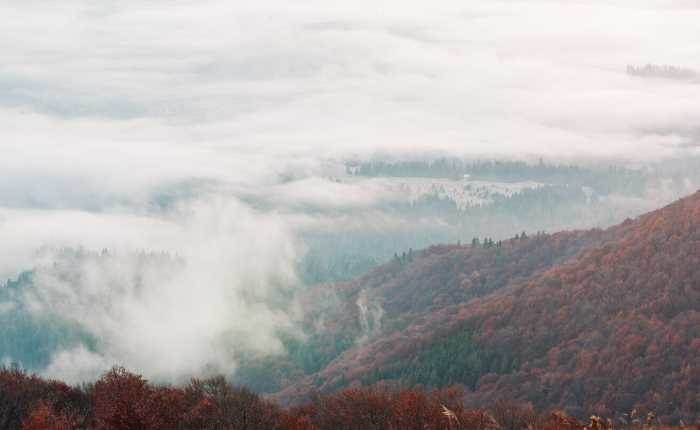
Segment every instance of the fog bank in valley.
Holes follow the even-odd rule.
[[[38,371],[75,382],[91,379],[114,364],[122,364],[155,379],[170,380],[217,372],[234,374],[241,354],[285,354],[280,332],[303,338],[295,326],[299,311],[293,295],[311,281],[302,263],[312,261],[340,271],[327,258],[338,253],[348,276],[410,246],[469,239],[460,235],[504,235],[525,227],[585,227],[610,224],[667,202],[699,187],[700,84],[689,77],[700,68],[700,7],[691,1],[618,1],[575,3],[560,1],[444,2],[392,1],[311,1],[300,4],[271,0],[249,3],[217,1],[68,2],[6,2],[0,6],[0,150],[0,277],[15,281],[23,272],[32,274],[25,287],[0,294],[0,317],[20,310],[38,322],[59,320],[79,335],[48,349]],[[544,167],[521,180],[459,177],[406,179],[388,174],[356,175],[350,167],[375,162],[429,162],[444,158],[577,165],[609,172],[608,166],[641,173],[615,172],[591,194],[589,182],[555,184]],[[509,186],[531,191],[533,196],[559,196],[544,202],[575,213],[595,201],[595,216],[565,217],[567,224],[515,219]],[[477,200],[498,206],[510,223],[502,229],[469,221],[493,215],[464,203]],[[15,343],[8,341],[3,362],[17,361]],[[566,171],[572,182],[583,175]],[[624,177],[624,185],[607,186]]]

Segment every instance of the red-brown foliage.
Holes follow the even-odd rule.
[[[84,393],[61,382],[45,380],[35,376],[30,376],[19,370],[0,370],[0,429],[19,429],[25,420],[35,408],[43,409],[43,416],[64,417],[71,423],[72,417],[82,415],[89,407],[89,400]],[[42,417],[36,416],[37,421]]]
[[[362,291],[384,309],[384,326],[370,338],[356,343],[323,370],[307,378],[287,393],[309,394],[314,388],[330,394],[313,397],[311,403],[287,412],[247,390],[230,386],[222,377],[193,381],[184,388],[158,387],[118,367],[105,375],[89,390],[80,390],[15,371],[0,371],[0,429],[40,429],[55,423],[66,428],[128,429],[401,429],[506,428],[580,429],[582,424],[565,413],[584,418],[593,413],[621,423],[631,410],[655,411],[661,424],[695,423],[700,412],[700,193],[668,207],[604,231],[558,233],[508,241],[498,248],[438,246],[417,254],[412,264],[390,264],[357,281],[336,286],[341,305],[329,317],[328,330],[337,330],[347,324],[357,330],[357,300]],[[509,356],[514,364],[508,372],[483,374],[464,399],[459,391],[395,391],[377,388],[353,388],[333,394],[332,390],[364,378],[447,337],[464,328],[471,331],[479,348]],[[531,407],[498,403],[505,398],[543,410],[554,408],[567,411],[541,416]],[[493,409],[468,409],[464,406]]]
[[[311,404],[293,409],[291,413],[305,420],[305,424],[320,429],[396,429],[416,430],[431,429],[495,429],[499,426],[489,412],[481,410],[465,410],[462,401],[462,391],[454,389],[432,391],[414,390],[392,391],[385,388],[370,387],[368,388],[351,388],[335,394],[317,397]]]
[[[154,386],[140,376],[118,367],[108,372],[92,386],[83,390],[52,381],[47,381],[20,371],[0,370],[0,429],[49,429],[56,430],[89,428],[110,430],[211,429],[304,429],[304,420],[288,414],[274,404],[263,399],[246,389],[233,387],[221,377],[193,381],[185,387]]]
[[[384,430],[455,430],[459,429],[480,430],[583,430],[583,424],[562,412],[540,415],[529,405],[498,403],[490,409],[465,409],[463,390],[456,388],[426,391],[421,389],[395,390],[384,387],[351,388],[334,394],[318,396],[311,403],[285,411],[245,389],[232,387],[220,377],[193,381],[185,387],[161,387],[150,384],[141,377],[117,367],[106,374],[92,387],[75,391],[82,393],[83,409],[72,407],[48,388],[57,383],[26,375],[20,372],[0,371],[0,380],[20,380],[19,384],[2,386],[0,408],[7,410],[18,403],[6,402],[25,387],[36,390],[32,399],[26,402],[14,421],[2,421],[0,429],[47,430],[110,429],[233,429],[254,430],[258,429],[301,430]],[[602,419],[597,424],[601,430],[610,430]]]
[[[475,345],[487,352],[509,358],[510,371],[483,374],[468,399],[475,406],[492,404],[504,398],[533,403],[536,408],[558,408],[583,418],[588,413],[610,416],[635,409],[655,410],[664,422],[695,421],[700,415],[700,292],[700,192],[667,207],[609,229],[540,235],[506,241],[499,247],[440,246],[416,253],[414,261],[403,266],[393,262],[354,282],[337,285],[334,290],[343,303],[324,321],[329,332],[358,324],[358,297],[361,292],[383,310],[382,328],[371,337],[352,346],[323,369],[277,395],[285,402],[311,388],[326,393],[372,377],[444,339],[465,329],[474,334]]]
[[[700,408],[700,354],[695,345],[700,333],[700,193],[672,205],[606,231],[606,243],[587,251],[567,264],[559,265],[521,285],[507,296],[494,298],[472,310],[468,324],[482,333],[481,342],[490,348],[515,352],[521,365],[519,371],[483,385],[477,394],[482,402],[491,402],[507,394],[518,399],[531,399],[539,406],[558,406],[579,413],[586,411],[608,416],[635,408],[653,410],[667,422],[697,419]]]
[[[51,406],[46,403],[41,401],[33,410],[22,426],[22,430],[45,430],[49,429],[54,430],[73,430],[81,428],[79,419],[59,413]]]
[[[106,374],[95,385],[93,395],[94,402],[95,428],[102,429],[127,430],[132,429],[148,429],[148,417],[151,413],[160,414],[156,409],[152,411],[147,408],[151,395],[151,389],[145,380],[139,376],[128,373],[122,368],[115,368]]]
[[[270,429],[279,428],[282,413],[276,405],[262,399],[256,394],[245,388],[236,388],[227,383],[223,377],[216,377],[204,380],[193,380],[189,386],[185,388],[184,392],[187,399],[193,406],[191,413],[187,418],[193,427],[202,426],[203,428],[222,429],[234,428],[239,429]]]

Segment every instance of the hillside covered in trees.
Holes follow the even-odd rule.
[[[406,160],[383,157],[372,160],[345,161],[342,174],[339,165],[328,180],[341,193],[359,192],[364,196],[377,196],[368,211],[357,208],[351,209],[353,222],[342,221],[343,230],[303,230],[303,238],[308,248],[300,268],[300,275],[306,284],[338,282],[351,280],[388,261],[397,250],[420,249],[436,244],[487,236],[503,239],[524,231],[556,231],[611,226],[628,217],[634,217],[667,204],[694,191],[700,185],[700,159],[696,156],[689,156],[681,160],[661,160],[639,166],[626,163],[588,163],[564,164],[551,160],[472,159],[451,157]],[[324,214],[332,218],[338,216],[337,208],[331,210],[308,201],[304,213]],[[312,184],[291,178],[286,187],[309,189]],[[262,203],[253,199],[250,204],[274,206],[274,202]],[[303,205],[296,201],[297,210]]]
[[[313,290],[306,298],[308,328],[312,335],[294,351],[307,375],[282,389],[276,397],[284,401],[298,401],[318,392],[332,392],[343,387],[389,381],[406,386],[420,385],[435,387],[458,383],[468,388],[467,403],[478,407],[504,399],[532,402],[538,408],[558,407],[580,417],[591,412],[609,416],[642,407],[654,410],[667,420],[697,420],[700,402],[700,192],[671,205],[608,229],[547,234],[523,234],[507,241],[477,240],[467,244],[437,246],[418,252],[411,250],[358,280]]]
[[[340,398],[342,390],[362,386],[424,391],[458,385],[462,391],[459,404],[467,410],[491,407],[505,400],[530,405],[538,411],[561,410],[582,420],[592,413],[623,422],[631,410],[654,411],[663,423],[697,422],[700,409],[700,192],[671,205],[610,228],[553,233],[523,232],[509,239],[475,238],[470,241],[396,253],[393,259],[354,281],[316,286],[303,292],[300,298],[302,337],[295,330],[281,333],[285,354],[236,356],[239,366],[229,380],[254,392],[266,395],[279,404],[302,406],[325,399]],[[14,304],[3,309],[0,345],[28,363],[45,356],[39,348],[93,342],[89,334],[50,318],[38,321],[22,318],[26,313],[15,296],[32,285],[30,272],[3,288],[3,302]],[[128,382],[115,384],[131,394],[131,384],[179,413],[190,413],[197,424],[204,394],[190,398],[188,388],[150,387],[136,376],[117,372],[102,377]],[[58,383],[45,383],[94,412],[68,411],[68,418],[97,415],[98,384],[78,390]],[[25,404],[23,419],[36,411],[37,419],[62,410],[53,393],[46,400],[32,388],[29,393],[46,402]],[[5,372],[4,396],[27,382],[45,384],[20,373]],[[134,256],[139,264],[152,260],[173,271],[178,259],[160,254]],[[222,380],[196,389],[232,392],[245,398],[247,392],[231,388]],[[18,335],[29,332],[45,333],[45,343]],[[358,402],[387,402],[352,392]],[[276,406],[263,402],[278,418],[287,415]],[[110,256],[89,254],[99,262]],[[6,412],[18,414],[11,403]]]

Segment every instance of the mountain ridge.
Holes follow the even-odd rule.
[[[490,245],[442,245],[411,253],[412,261],[394,261],[357,280],[330,287],[345,300],[334,328],[353,326],[352,302],[363,291],[382,308],[380,323],[385,326],[341,352],[324,367],[274,395],[280,400],[298,399],[352,385],[392,381],[392,362],[425,364],[425,350],[454,335],[470,340],[442,350],[458,362],[463,356],[458,349],[473,341],[474,348],[469,350],[479,367],[468,400],[476,406],[507,399],[532,402],[539,407],[559,407],[575,414],[593,410],[607,415],[636,407],[649,407],[670,418],[689,417],[700,408],[700,398],[696,393],[700,385],[700,191],[660,209],[604,230],[574,231],[521,237]],[[494,372],[482,362],[496,356],[509,364]],[[443,372],[445,365],[438,363],[422,375]]]

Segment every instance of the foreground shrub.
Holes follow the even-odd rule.
[[[531,406],[499,402],[489,410],[464,408],[464,394],[461,389],[424,390],[420,389],[394,390],[384,387],[352,388],[334,394],[317,396],[307,405],[285,410],[247,389],[232,386],[222,377],[194,379],[184,387],[156,386],[138,375],[117,367],[106,373],[93,385],[76,388],[27,374],[19,370],[0,370],[0,430],[75,430],[90,429],[111,430],[202,429],[225,430],[405,430],[536,430],[613,430],[613,420],[593,415],[586,426],[576,419],[560,411],[540,415]],[[643,423],[646,429],[663,428],[650,410]],[[641,428],[639,419],[633,419],[629,428]],[[636,410],[628,416],[636,418]]]
[[[28,375],[20,369],[0,369],[0,429],[20,429],[25,421],[36,410],[42,414],[51,414],[56,417],[60,416],[71,417],[78,425],[83,422],[76,417],[84,416],[90,408],[88,396],[82,390],[71,387],[61,382],[43,379],[33,375]]]

